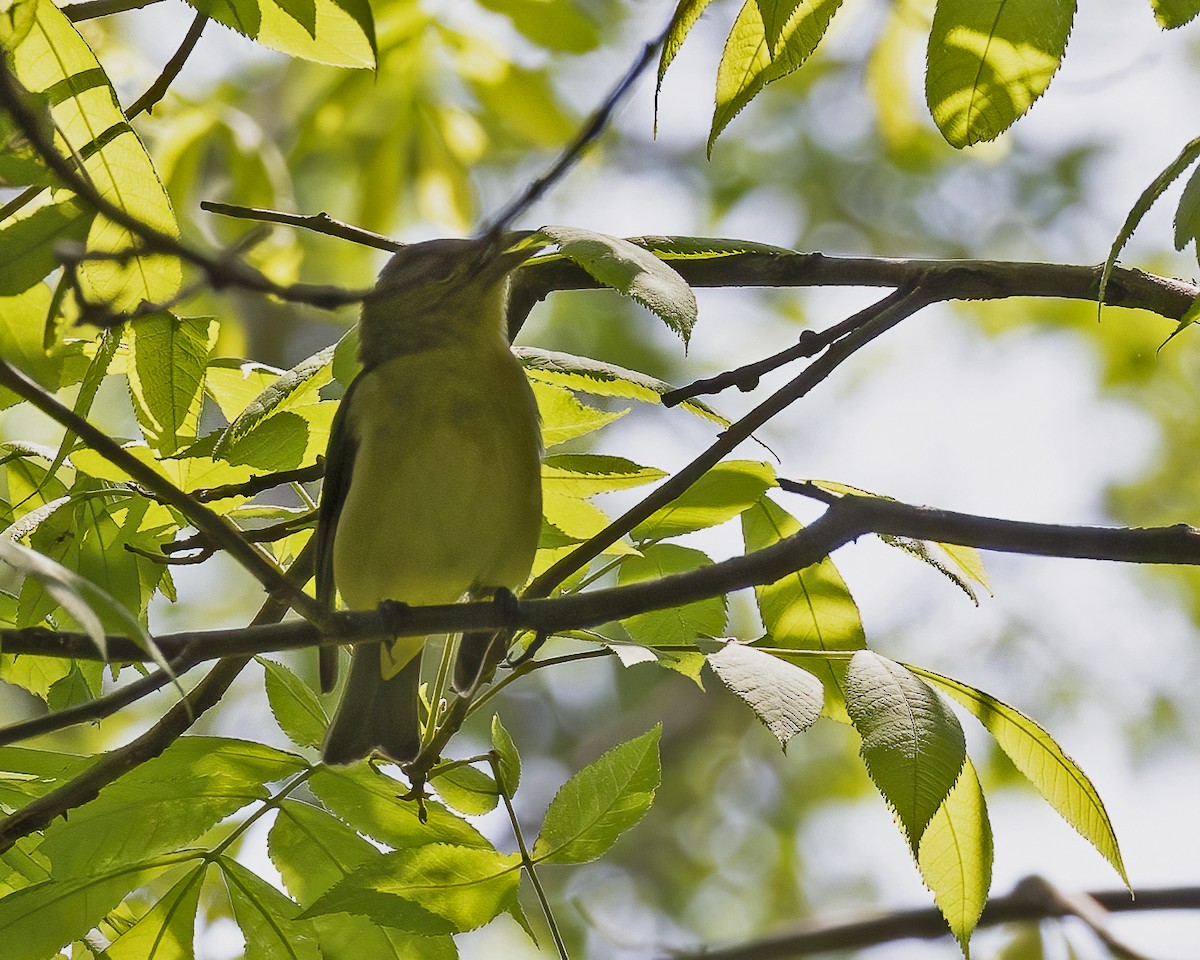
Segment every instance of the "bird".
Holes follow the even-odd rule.
[[[392,601],[414,606],[448,603],[510,591],[523,584],[532,568],[542,523],[540,472],[542,445],[537,402],[522,367],[509,345],[507,304],[511,272],[531,255],[529,249],[485,239],[435,239],[402,247],[386,264],[372,293],[364,300],[359,327],[360,372],[346,391],[332,423],[316,531],[316,593],[332,609],[338,593],[349,610],[371,610]],[[323,762],[340,766],[375,754],[402,764],[413,760],[421,748],[420,696],[421,654],[426,638],[384,638],[354,645],[348,678],[320,749]],[[475,684],[490,633],[464,635],[455,672],[455,687],[461,690]],[[328,693],[336,677],[337,647],[322,648],[322,685]]]

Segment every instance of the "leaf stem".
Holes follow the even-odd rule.
[[[536,871],[535,864],[524,839],[522,831],[510,797],[504,788],[499,767],[499,757],[493,749],[487,756],[499,794],[507,812],[524,869],[529,877],[553,938],[560,960],[569,960],[568,951],[545,890]]]

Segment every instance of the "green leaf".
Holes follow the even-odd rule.
[[[599,44],[599,33],[595,22],[575,8],[571,3],[560,0],[479,0],[481,5],[507,17],[519,33],[534,43],[546,49],[577,54],[588,52]]]
[[[286,666],[260,656],[257,661],[265,669],[265,688],[271,710],[284,733],[294,742],[302,746],[318,747],[322,742],[329,720],[317,695]]]
[[[127,122],[108,77],[88,45],[63,13],[49,0],[28,0],[34,11],[31,28],[20,37],[0,35],[11,50],[11,61],[17,77],[29,92],[47,96],[55,129],[70,154],[82,158],[84,172],[99,194],[141,222],[167,235],[179,235],[169,198],[140,139]],[[131,311],[143,301],[164,302],[179,292],[182,274],[178,258],[160,254],[146,254],[122,260],[91,260],[80,265],[80,276],[89,301],[109,304],[117,311]],[[140,246],[133,234],[102,216],[95,216],[88,232],[85,248],[92,253],[122,253]]]
[[[593,454],[571,454],[546,457],[543,463],[542,476],[544,488],[549,485],[551,493],[581,499],[612,491],[630,489],[665,477],[667,473],[656,468],[646,467],[621,457]]]
[[[60,346],[48,354],[42,336],[47,320],[52,310],[52,293],[45,284],[37,284],[18,295],[0,298],[0,355],[52,392],[69,383],[77,382],[86,370],[89,361],[77,344]],[[0,410],[18,403],[18,397],[6,388],[0,388]]]
[[[163,753],[103,789],[97,798],[75,810],[68,819],[58,820],[46,830],[40,852],[50,859],[56,875],[92,873],[177,849],[198,837],[223,818],[268,795],[264,784],[301,771],[305,764],[295,756],[252,742],[208,737],[188,736],[179,739]]]
[[[870,776],[897,818],[915,856],[923,834],[959,777],[965,761],[965,739],[957,718],[937,692],[901,665],[863,649],[852,657],[846,676],[846,709],[862,740],[862,755]]]
[[[635,541],[666,539],[721,524],[739,515],[757,503],[768,489],[775,485],[775,471],[769,463],[752,461],[728,461],[716,464],[671,503],[657,511],[630,532]]]
[[[417,802],[399,799],[408,792],[408,785],[376,771],[367,764],[336,768],[319,767],[309,781],[310,789],[330,811],[362,833],[383,843],[400,848],[412,848],[423,844],[444,843],[466,846],[489,847],[488,843],[473,826],[448,811],[439,803],[425,802],[426,823],[420,822]]]
[[[634,640],[649,646],[692,644],[700,637],[716,637],[724,632],[727,620],[727,599],[723,595],[703,599],[683,605],[636,615],[621,622]],[[671,543],[659,543],[645,548],[640,555],[629,555],[622,559],[618,577],[619,584],[623,585],[661,578],[698,569],[711,564],[710,558],[701,551]]]
[[[21,293],[38,283],[61,265],[55,246],[65,241],[83,243],[91,222],[91,216],[85,216],[73,200],[54,202],[47,190],[39,199],[0,223],[0,296],[7,297]]]
[[[315,806],[286,798],[279,806],[279,813],[268,835],[268,852],[272,863],[279,872],[288,891],[301,903],[311,903],[363,863],[378,854],[378,850],[338,818]]]
[[[1183,250],[1187,244],[1200,236],[1200,170],[1194,170],[1181,195],[1174,219],[1174,242],[1176,250]]]
[[[659,404],[662,396],[674,389],[672,385],[626,368],[585,357],[523,346],[514,346],[513,351],[521,362],[531,380],[561,385],[573,390],[600,396],[614,396]],[[724,427],[730,422],[699,400],[686,400],[679,406],[694,414]]]
[[[1025,113],[1044,92],[1061,64],[1076,7],[1074,0],[939,0],[932,24],[927,53],[926,97],[933,119],[947,142],[957,148],[995,139]]]
[[[818,563],[786,576],[771,584],[754,588],[759,611],[769,636],[762,642],[781,650],[852,651],[865,648],[865,635],[857,606],[832,560],[826,557]],[[768,497],[763,497],[756,505],[742,514],[743,538],[747,554],[765,548],[801,530],[800,523]],[[836,719],[846,719],[842,699],[845,666],[835,661],[816,660],[804,666],[822,680],[826,688],[826,713]]]
[[[0,559],[23,576],[35,580],[52,600],[75,620],[89,636],[102,658],[107,657],[107,639],[103,624],[93,608],[93,603],[99,603],[114,611],[123,609],[115,599],[83,577],[38,552],[4,537],[0,537]],[[137,619],[129,617],[135,624]]]
[[[14,746],[0,747],[0,804],[10,808],[22,807],[26,802],[51,791],[77,776],[93,763],[95,758]]]
[[[200,863],[192,867],[127,930],[105,952],[106,960],[191,960],[194,956],[194,934],[199,903],[199,896],[207,864]]]
[[[235,918],[246,940],[244,960],[322,960],[311,923],[298,919],[299,906],[257,875],[231,858],[222,856],[215,861],[224,878]]]
[[[944,802],[930,821],[919,843],[918,864],[922,877],[934,895],[935,902],[966,956],[970,938],[985,905],[991,882],[993,853],[992,833],[983,794],[973,764],[966,757],[960,776]]]
[[[707,662],[723,683],[750,707],[785,749],[792,738],[810,727],[820,715],[824,699],[824,686],[819,678],[805,670],[758,649],[736,642],[728,642],[719,651],[707,654]]]
[[[1154,11],[1155,19],[1163,29],[1175,29],[1188,23],[1200,13],[1200,0],[1151,0],[1151,5]]]
[[[263,470],[283,470],[314,462],[317,455],[325,452],[336,403],[321,400],[319,390],[332,379],[331,365],[335,347],[329,347],[311,356],[278,377],[249,403],[218,438],[212,450],[212,456],[236,464],[247,464]]]
[[[657,124],[659,96],[666,73],[681,48],[684,41],[692,28],[707,8],[711,0],[679,0],[668,28],[660,53],[655,92],[654,113],[656,130]]]
[[[716,139],[734,117],[767,85],[801,68],[820,43],[842,0],[746,0],[728,36],[718,69],[716,92],[716,103],[707,148],[710,155]]]
[[[195,9],[269,48],[291,56],[329,65],[356,68],[372,68],[376,66],[376,47],[373,18],[368,0],[218,0],[187,0]]]
[[[986,575],[979,553],[972,548],[965,548],[955,556],[940,543],[887,534],[878,534],[881,541],[925,563],[940,573],[954,584],[973,602],[978,606],[979,600],[972,583],[987,585]]]
[[[520,876],[520,857],[515,854],[501,854],[490,848],[436,843],[389,853],[368,862],[331,889],[306,911],[306,916],[343,912],[366,916],[377,923],[424,934],[464,932],[486,924],[503,911],[516,908],[515,895]]]
[[[27,886],[0,899],[0,938],[5,943],[5,960],[45,960],[65,944],[80,938],[92,928],[131,891],[181,860],[176,856],[124,866],[110,870],[76,874]]]
[[[497,779],[501,790],[511,799],[516,793],[521,779],[521,759],[515,743],[501,722],[498,714],[493,716],[491,727],[492,750],[497,754],[496,767]]]
[[[432,784],[440,797],[448,806],[466,815],[482,815],[495,809],[499,800],[498,788],[494,780],[484,772],[468,764],[460,764],[438,773],[432,779]]]
[[[951,695],[980,721],[1020,772],[1029,780],[1052,807],[1105,857],[1125,883],[1129,883],[1113,827],[1097,790],[1076,763],[1068,757],[1045,729],[1013,707],[971,686],[922,668],[908,667],[911,671]]]
[[[196,440],[202,399],[202,389],[208,357],[216,343],[217,323],[211,318],[179,318],[166,311],[140,318],[129,326],[129,345],[133,361],[126,367],[130,392],[138,422],[149,446],[165,457],[173,455]]]
[[[531,384],[541,419],[541,428],[543,444],[547,449],[570,440],[589,434],[621,418],[628,412],[628,408],[616,411],[603,411],[583,403],[570,390],[534,380]]]
[[[1102,272],[1097,299],[1098,309],[1102,309],[1109,280],[1121,252],[1142,219],[1156,200],[1200,157],[1200,136],[1187,143],[1179,154],[1142,192],[1128,214],[1111,247]]]
[[[626,240],[574,227],[546,226],[537,231],[557,245],[560,254],[580,266],[598,282],[630,297],[651,310],[687,343],[697,316],[697,304],[692,290],[678,273],[643,248]]]
[[[635,825],[649,809],[661,779],[659,752],[662,725],[657,725],[648,732],[610,750],[571,777],[557,792],[548,809],[532,852],[535,862],[582,863],[597,859],[611,847],[621,833]]]

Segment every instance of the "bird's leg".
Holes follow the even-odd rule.
[[[464,634],[460,643],[454,681],[455,690],[462,696],[471,697],[481,684],[490,677],[500,657],[493,653],[498,643],[506,645],[511,633],[511,626],[520,622],[520,603],[511,590],[503,586],[490,590],[472,591],[472,594],[491,592],[493,606],[505,627],[498,630],[477,631]]]

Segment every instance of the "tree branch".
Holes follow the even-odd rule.
[[[811,923],[796,931],[726,948],[709,949],[693,954],[673,951],[665,955],[674,960],[782,960],[833,951],[849,951],[907,939],[939,939],[949,935],[945,921],[936,908],[897,911],[843,923]],[[1045,882],[1022,880],[1010,895],[989,899],[979,922],[980,927],[1017,922],[1028,922],[1074,915],[1075,911],[1062,898],[1046,897],[1036,889]],[[1110,912],[1122,912],[1200,909],[1200,886],[1139,890],[1135,900],[1127,890],[1099,891],[1083,895]]]
[[[832,498],[825,513],[800,531],[764,549],[668,577],[548,599],[529,598],[505,605],[482,602],[406,607],[401,611],[345,611],[331,615],[328,634],[305,622],[172,634],[157,639],[161,652],[173,662],[192,664],[208,659],[378,639],[381,634],[398,637],[508,629],[553,633],[590,627],[767,583],[817,562],[848,543],[872,532],[1021,554],[1140,563],[1200,565],[1200,530],[1183,524],[1153,528],[1109,528],[1047,524],[998,519],[919,506],[876,497],[849,495]],[[94,660],[101,656],[87,634],[29,628],[0,630],[0,639],[6,652]],[[146,654],[125,637],[109,637],[108,648],[112,661],[142,661]],[[788,488],[810,487],[788,482]]]

